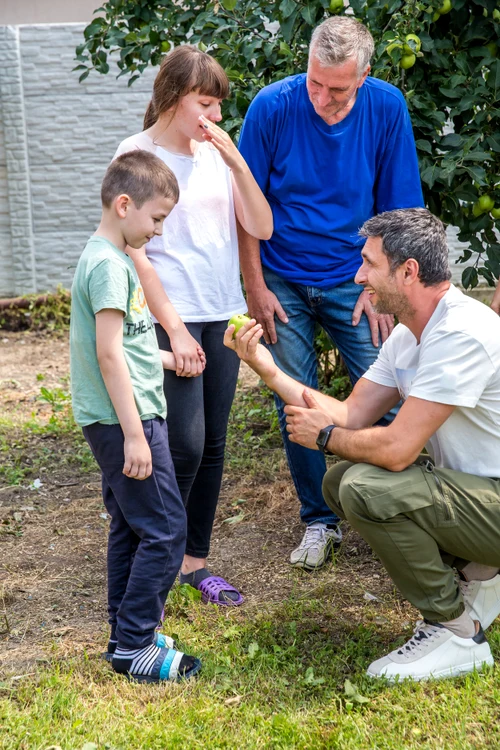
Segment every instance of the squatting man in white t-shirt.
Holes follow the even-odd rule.
[[[377,313],[395,313],[399,322],[375,361],[344,402],[307,389],[280,371],[265,347],[257,344],[262,335],[261,326],[248,323],[233,340],[230,326],[224,339],[286,403],[287,427],[291,441],[344,458],[326,473],[322,487],[326,503],[371,545],[399,590],[423,615],[408,643],[369,665],[368,675],[398,679],[454,676],[494,662],[484,632],[500,612],[500,318],[485,305],[469,298],[451,284],[445,233],[442,223],[426,209],[405,209],[383,213],[365,222],[360,233],[367,238],[356,280],[368,292]],[[372,426],[402,398],[404,403],[391,426]]]

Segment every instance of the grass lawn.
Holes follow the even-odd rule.
[[[245,606],[229,611],[202,604],[188,587],[175,587],[169,596],[164,632],[174,635],[183,649],[203,659],[199,679],[183,684],[152,686],[133,684],[114,674],[100,655],[107,641],[105,574],[107,518],[100,500],[98,471],[69,415],[67,394],[67,336],[27,333],[0,334],[0,748],[7,750],[115,750],[181,748],[246,748],[433,749],[500,748],[500,680],[497,668],[451,681],[390,686],[364,676],[368,663],[410,636],[417,613],[398,596],[377,560],[360,538],[346,527],[344,544],[336,560],[315,575],[289,569],[287,556],[302,534],[297,505],[274,424],[272,403],[248,372],[243,372],[232,416],[227,465],[214,534],[211,566],[244,591]],[[495,658],[500,659],[500,627],[495,625],[487,632]]]

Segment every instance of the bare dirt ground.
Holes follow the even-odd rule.
[[[35,469],[13,487],[0,474],[0,672],[11,674],[35,672],[37,663],[49,660],[54,641],[68,656],[101,651],[107,636],[105,563],[108,520],[101,501],[99,472],[85,469],[74,457],[75,446],[71,440],[37,431],[28,436],[23,462],[27,468],[36,458]],[[244,476],[226,472],[213,535],[210,568],[236,585],[247,600],[237,616],[250,617],[256,608],[267,606],[291,596],[307,598],[323,595],[338,604],[339,618],[352,624],[375,621],[395,633],[412,618],[412,610],[394,594],[391,583],[363,541],[346,527],[344,531],[345,541],[336,562],[313,574],[291,569],[287,558],[304,533],[298,515],[299,505],[283,458],[279,459],[274,476],[264,478],[257,472]],[[51,407],[38,401],[41,384],[49,389],[66,388],[69,365],[67,336],[58,337],[31,333],[0,333],[0,417],[21,424],[34,414],[39,421],[48,416]],[[253,372],[241,368],[239,389],[257,387]],[[20,437],[15,425],[12,430],[12,451]],[[243,509],[244,514],[238,523],[226,522]],[[32,487],[36,478],[42,483],[38,489]]]

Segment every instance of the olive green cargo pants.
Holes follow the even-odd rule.
[[[460,570],[470,561],[500,568],[500,479],[489,479],[446,469],[434,468],[426,456],[401,472],[393,472],[368,464],[354,464],[344,461],[332,466],[323,479],[323,493],[327,504],[336,514],[347,520],[374,550],[402,595],[421,611],[423,617],[431,621],[446,622],[459,616],[465,609],[453,568]]]

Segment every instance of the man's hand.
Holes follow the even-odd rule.
[[[319,434],[320,430],[331,424],[332,420],[330,416],[321,410],[319,405],[309,390],[305,389],[303,392],[303,398],[308,408],[287,405],[284,410],[286,415],[287,430],[290,441],[311,449],[318,450],[316,440]]]
[[[271,378],[275,375],[277,368],[270,352],[264,346],[259,345],[259,341],[263,335],[263,329],[261,325],[256,323],[255,319],[252,319],[243,325],[233,339],[233,334],[235,330],[235,325],[230,325],[226,330],[224,336],[224,345],[236,352],[240,358],[248,364],[262,379]]]
[[[260,323],[263,329],[264,338],[267,344],[275,344],[277,341],[276,329],[274,319],[275,313],[283,323],[289,323],[288,318],[278,299],[274,293],[265,286],[257,292],[251,292],[247,290],[247,304],[250,316]]]
[[[170,335],[170,341],[176,362],[176,375],[186,377],[194,377],[198,376],[203,372],[206,362],[204,353],[196,339],[191,335],[183,323],[176,331]]]
[[[141,480],[148,478],[152,472],[152,460],[150,448],[147,441],[144,436],[136,438],[125,438],[124,445],[125,460],[123,469],[123,473],[130,478]]]
[[[381,344],[386,340],[394,328],[394,316],[386,314],[379,314],[375,312],[371,303],[367,292],[363,289],[355,305],[352,317],[352,325],[355,326],[359,323],[363,311],[367,316],[371,332],[373,345],[379,347],[379,331],[380,329]]]

